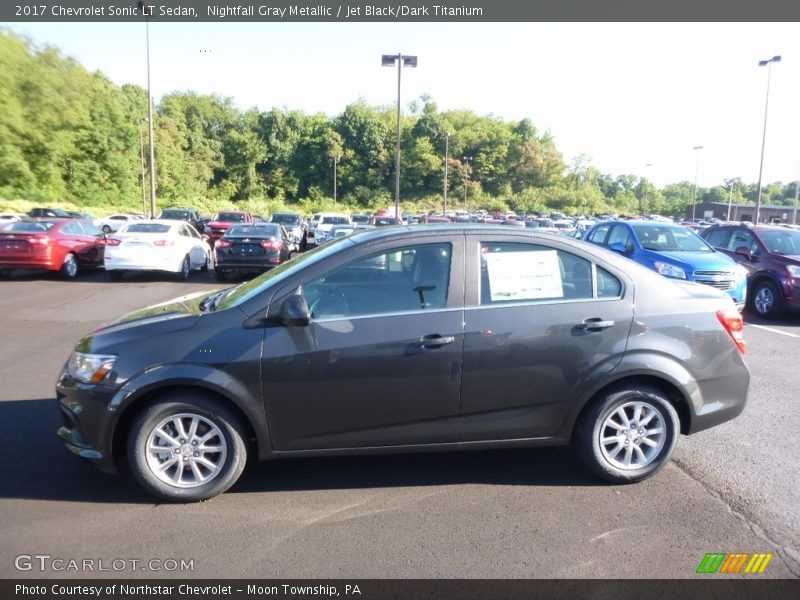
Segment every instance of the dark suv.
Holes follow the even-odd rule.
[[[717,225],[706,229],[700,234],[710,245],[730,256],[749,271],[748,305],[757,315],[768,318],[776,318],[784,310],[800,310],[800,231],[780,226],[762,225]]]

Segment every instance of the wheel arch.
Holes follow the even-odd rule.
[[[127,399],[126,403],[119,414],[112,431],[111,447],[114,464],[120,464],[125,461],[127,443],[133,422],[142,411],[158,402],[160,397],[172,393],[187,392],[201,395],[205,398],[221,404],[235,413],[239,418],[246,429],[243,433],[247,447],[254,453],[250,456],[260,458],[271,449],[268,436],[258,434],[258,428],[253,422],[252,416],[232,397],[220,389],[194,383],[178,382],[165,382],[164,384],[149,388]]]
[[[691,424],[692,412],[689,407],[689,399],[683,394],[675,383],[663,377],[651,374],[634,374],[624,376],[606,384],[594,392],[583,404],[572,419],[569,428],[569,438],[573,441],[577,430],[585,415],[595,403],[613,391],[627,387],[646,386],[656,389],[663,393],[675,409],[678,415],[680,423],[680,433],[686,435],[691,431]]]

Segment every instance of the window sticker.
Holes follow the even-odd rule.
[[[548,298],[560,298],[564,297],[561,273],[556,250],[524,252],[500,252],[484,254],[490,286],[490,298],[492,302],[515,301]]]

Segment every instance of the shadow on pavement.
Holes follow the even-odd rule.
[[[584,486],[605,485],[584,468],[568,448],[523,449],[373,456],[288,459],[249,465],[241,479],[228,493],[253,493],[274,491],[339,489],[467,484],[545,486]],[[154,504],[153,498],[143,491],[128,474],[110,475],[103,473],[67,451],[56,433],[61,421],[55,399],[0,401],[0,420],[5,430],[0,446],[5,459],[0,467],[0,498],[16,498],[84,502]]]

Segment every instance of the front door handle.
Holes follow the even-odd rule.
[[[590,331],[601,331],[599,330],[610,328],[614,326],[614,320],[603,320],[599,318],[586,318],[582,323],[577,325],[576,327],[581,330]]]
[[[442,336],[438,334],[432,334],[421,337],[419,343],[420,347],[425,348],[437,348],[455,342],[455,336]]]

